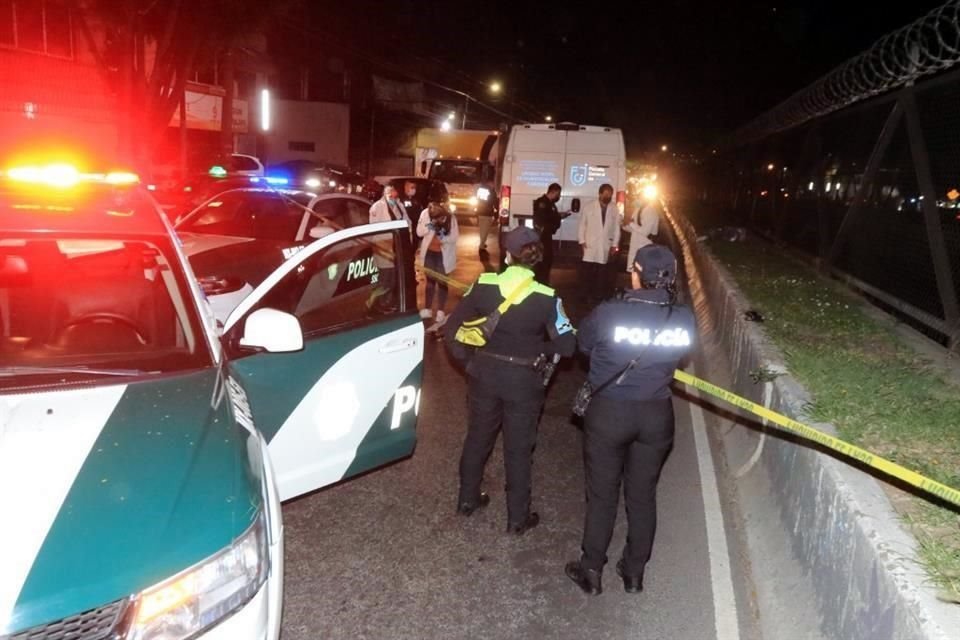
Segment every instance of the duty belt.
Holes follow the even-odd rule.
[[[508,356],[490,352],[483,350],[479,350],[478,355],[483,356],[497,360],[520,366],[524,366],[533,367],[538,359],[536,358],[523,358],[512,356]]]

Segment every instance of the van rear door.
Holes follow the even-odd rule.
[[[558,205],[561,210],[569,210],[573,198],[580,198],[581,210],[588,204],[596,200],[600,186],[607,182],[614,187],[615,192],[624,188],[620,178],[625,166],[625,153],[621,134],[617,131],[580,131],[567,131],[563,175],[563,199]],[[577,213],[565,219],[560,231],[555,235],[556,239],[576,242],[578,238],[577,231],[581,214]]]
[[[505,166],[509,166],[509,176],[504,176],[503,184],[511,186],[511,198],[510,211],[512,215],[511,228],[516,224],[523,224],[532,227],[533,201],[545,193],[551,183],[563,183],[564,167],[564,157],[567,133],[562,131],[529,129],[519,127],[514,129]]]

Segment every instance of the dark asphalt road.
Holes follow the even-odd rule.
[[[730,552],[718,566],[732,565],[726,584],[710,561],[708,527],[690,407],[686,400],[676,399],[677,425],[676,446],[666,465],[659,490],[660,527],[642,595],[625,595],[613,567],[626,533],[622,508],[604,579],[605,593],[593,599],[584,595],[563,575],[564,562],[578,557],[583,513],[583,478],[579,431],[569,421],[569,404],[584,375],[573,362],[557,376],[549,394],[540,427],[534,466],[534,504],[543,519],[541,525],[520,539],[505,535],[504,474],[499,446],[488,464],[485,486],[493,498],[491,507],[466,520],[454,514],[459,453],[466,427],[465,382],[446,360],[443,343],[428,339],[417,449],[411,459],[289,503],[284,508],[286,532],[286,586],[283,639],[354,638],[606,638],[751,640],[757,637],[750,612],[748,571],[739,559],[736,514],[726,514],[726,539]],[[483,269],[476,257],[476,230],[464,227],[457,279],[469,282]],[[554,279],[574,320],[583,313],[573,293],[577,277],[573,265],[559,266]],[[734,602],[734,595],[717,592],[733,583],[738,611],[716,610],[714,602]],[[718,633],[723,616],[733,620],[740,634]]]

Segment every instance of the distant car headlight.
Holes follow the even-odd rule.
[[[314,189],[319,188],[321,184],[320,180],[316,178],[310,178],[305,181],[305,186],[309,188]]]
[[[490,190],[484,187],[479,187],[476,194],[476,199],[485,201],[489,199],[491,194]]]
[[[266,580],[269,567],[265,518],[262,512],[254,524],[233,544],[184,572],[142,592],[136,599],[136,612],[128,632],[125,637],[129,640],[183,640],[191,638],[215,625],[249,602],[258,592]]]
[[[469,198],[469,202],[470,206],[475,207],[478,205],[479,201],[477,197],[476,196],[472,196]]]

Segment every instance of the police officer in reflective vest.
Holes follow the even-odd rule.
[[[675,368],[692,347],[696,330],[695,319],[688,306],[677,304],[672,292],[677,270],[675,256],[663,245],[649,245],[637,251],[632,272],[633,289],[626,292],[622,298],[604,302],[587,317],[578,335],[580,349],[591,358],[588,381],[595,391],[586,411],[583,443],[586,490],[586,509],[581,559],[567,564],[566,573],[584,592],[594,595],[602,593],[601,576],[617,515],[620,490],[622,484],[628,520],[627,540],[616,569],[628,593],[641,592],[645,567],[650,557],[656,526],[656,490],[661,468],[671,449],[674,435],[674,418],[670,386]]]
[[[452,313],[444,329],[446,341],[452,355],[466,367],[468,390],[468,427],[460,463],[460,485],[457,506],[458,514],[469,516],[489,503],[490,497],[480,490],[484,468],[502,427],[506,480],[508,533],[521,535],[539,523],[539,515],[531,510],[531,486],[532,454],[536,438],[537,425],[545,397],[545,382],[537,365],[555,354],[572,356],[576,346],[574,330],[554,290],[535,281],[533,269],[543,256],[539,236],[530,228],[518,227],[503,236],[509,267],[503,273],[484,273]],[[466,347],[456,339],[458,329],[464,322],[491,316],[507,299],[512,302],[501,314],[495,328],[482,348]]]

